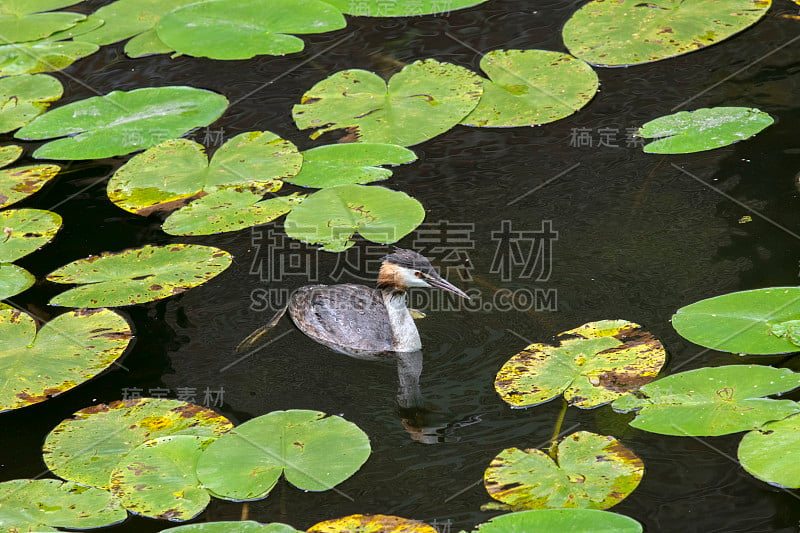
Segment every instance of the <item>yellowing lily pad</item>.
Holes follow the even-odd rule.
[[[0,78],[0,133],[12,131],[24,125],[48,109],[51,102],[60,98],[63,92],[63,88],[60,82],[54,77],[43,74],[26,74],[22,75]]]
[[[61,169],[58,165],[50,164],[45,165],[38,165],[18,167],[0,170],[0,208],[13,204],[39,191],[45,184],[59,173]]]
[[[21,147],[17,145],[8,145],[0,147],[0,168],[5,167],[17,160],[21,155],[23,151]]]
[[[37,250],[52,240],[62,225],[62,218],[54,212],[35,209],[10,209],[0,212],[0,263],[12,262]]]
[[[495,387],[502,399],[514,407],[527,407],[548,401],[563,393],[566,400],[572,405],[582,408],[593,408],[613,400],[653,380],[664,364],[666,355],[661,343],[638,325],[624,320],[606,320],[587,324],[559,334],[557,346],[536,343],[529,346],[506,362],[496,376]]]
[[[778,421],[770,422],[761,427],[746,434],[740,443],[738,450],[738,458],[744,469],[754,476],[770,484],[793,489],[800,489],[800,462],[797,457],[800,446],[800,415],[795,415]]]
[[[328,520],[315,524],[308,529],[306,533],[438,533],[438,529],[419,521],[388,515],[366,515],[356,514],[335,519]]]

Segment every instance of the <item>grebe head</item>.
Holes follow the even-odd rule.
[[[438,274],[427,258],[412,250],[396,248],[394,252],[386,256],[382,260],[378,281],[378,288],[400,291],[404,291],[410,287],[435,287],[458,295],[463,298],[469,299],[468,295],[447,281]]]

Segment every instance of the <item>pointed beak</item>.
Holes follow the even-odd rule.
[[[471,299],[468,295],[461,290],[450,283],[439,275],[434,273],[426,279],[429,285],[455,294],[461,297],[467,299]]]

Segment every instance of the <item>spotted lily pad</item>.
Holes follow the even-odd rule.
[[[37,165],[18,167],[0,170],[0,208],[13,204],[39,191],[45,184],[59,173],[61,169],[58,165],[50,164]]]
[[[191,519],[204,510],[210,500],[209,494],[200,486],[195,473],[195,466],[200,453],[214,438],[189,435],[174,435],[161,437],[144,442],[126,455],[117,465],[112,472],[110,484],[111,491],[127,510],[143,516],[174,521],[183,521]]]
[[[23,268],[13,264],[4,263],[0,263],[0,300],[8,298],[24,291],[35,283],[35,277]]]
[[[505,363],[496,376],[495,387],[502,399],[514,407],[527,407],[548,401],[563,393],[566,400],[572,405],[582,408],[593,408],[606,403],[653,380],[665,363],[665,351],[660,342],[638,325],[622,320],[606,320],[586,324],[558,335],[559,345],[532,344]]]
[[[639,0],[592,0],[581,7],[564,25],[562,37],[570,53],[592,64],[607,66],[640,64],[664,59],[684,54],[722,41],[756,23],[767,11],[771,4],[771,0],[714,0],[692,1],[660,0],[643,1]]]
[[[37,250],[52,240],[62,225],[62,218],[54,212],[36,209],[29,209],[11,209],[0,212],[0,227],[2,231],[0,235],[0,263],[12,262]]]
[[[382,17],[415,16],[441,13],[445,13],[481,4],[488,0],[375,0],[327,0],[327,2],[335,6],[344,13],[357,16]]]
[[[62,96],[63,88],[60,82],[54,77],[43,74],[26,74],[24,75],[7,77],[0,79],[0,133],[12,131],[24,125],[45,111],[49,106],[50,102],[57,100]]]
[[[261,524],[253,521],[221,521],[219,522],[210,522],[193,524],[189,524],[163,530],[172,533],[303,533],[287,525],[280,523]]]
[[[248,59],[260,54],[280,55],[302,51],[304,47],[302,39],[286,34],[311,34],[336,30],[346,27],[346,21],[339,10],[320,0],[209,0],[191,4],[171,11],[162,17],[156,27],[158,38],[169,47],[183,54],[216,59]]]
[[[15,134],[18,139],[35,140],[65,137],[45,144],[34,152],[33,157],[74,160],[102,158],[125,154],[157,145],[165,139],[177,137],[194,128],[208,125],[221,116],[229,103],[224,96],[208,91],[191,87],[170,86],[155,88],[145,88],[128,91],[114,91],[104,96],[91,97],[56,108],[38,117]]]
[[[644,466],[639,458],[614,437],[580,431],[564,438],[557,446],[556,461],[546,453],[537,449],[520,450],[514,447],[504,450],[494,458],[484,475],[484,484],[490,496],[516,509],[576,508],[605,509],[617,504],[625,498],[637,487],[643,476]]]
[[[800,463],[797,459],[797,454],[800,447],[800,416],[795,415],[782,420],[768,423],[761,427],[746,434],[740,443],[738,450],[738,458],[744,469],[754,476],[768,483],[787,488],[796,489],[800,488]]]
[[[393,171],[380,165],[401,165],[418,159],[413,151],[397,145],[374,143],[344,143],[317,147],[303,152],[303,162],[299,174],[286,180],[295,185],[318,188],[355,183],[362,184],[386,179],[392,175]]]
[[[0,393],[0,411],[20,408],[39,403],[72,388],[104,371],[123,354],[131,338],[131,331],[128,324],[121,316],[107,309],[73,311],[58,316],[43,326],[38,332],[33,317],[16,309],[0,309],[0,336],[3,340],[0,350],[0,377],[5,385]]]
[[[478,526],[473,533],[506,533],[515,532],[562,533],[566,532],[575,533],[639,533],[643,531],[642,526],[635,520],[626,516],[610,512],[591,509],[576,509],[549,509],[522,511],[497,516]]]
[[[230,421],[213,411],[197,405],[170,399],[140,398],[97,405],[80,410],[54,428],[47,437],[43,449],[43,457],[46,465],[56,475],[82,484],[105,489],[109,488],[111,474],[116,465],[136,447],[150,440],[173,435],[190,435],[206,438],[213,438],[225,433],[233,427]]]
[[[481,69],[492,79],[483,81],[483,92],[479,104],[461,123],[468,125],[487,127],[502,127],[529,126],[548,123],[561,119],[574,113],[586,105],[596,93],[599,85],[597,75],[587,63],[564,53],[542,50],[493,50],[481,58]]]
[[[132,158],[115,173],[108,184],[108,194],[111,201],[124,210],[141,215],[148,215],[154,212],[175,210],[192,200],[203,197],[216,190],[223,189],[247,190],[261,195],[281,189],[283,177],[294,176],[301,169],[302,157],[293,144],[270,132],[254,131],[235,136],[217,150],[210,162],[202,145],[186,139],[167,140]]]
[[[419,521],[388,515],[365,515],[357,514],[317,523],[307,530],[307,533],[422,533],[438,533],[438,529]]]
[[[294,106],[292,111],[295,122],[300,129],[315,128],[312,138],[334,129],[349,128],[361,142],[394,144],[408,146],[420,143],[443,133],[459,123],[477,105],[483,91],[481,78],[471,71],[455,65],[428,59],[412,63],[393,76],[388,83],[374,73],[363,70],[347,70],[338,72],[318,83],[302,96],[301,103]]]
[[[69,284],[78,283],[83,284],[51,298],[50,304],[77,307],[95,307],[128,305],[158,300],[175,295],[202,284],[213,278],[230,266],[232,258],[229,253],[217,248],[198,245],[174,244],[163,246],[148,246],[95,256],[72,262],[50,273],[47,277],[49,281]]]
[[[35,41],[33,42],[19,43],[0,45],[0,76],[9,76],[58,71],[67,67],[79,59],[91,55],[100,48],[96,44],[74,41],[61,41],[57,42],[45,41]]]
[[[0,524],[4,531],[53,531],[46,526],[81,529],[107,526],[124,521],[127,514],[117,501],[106,491],[52,479],[17,479],[0,483]]]
[[[353,475],[370,455],[369,439],[356,425],[340,417],[309,410],[289,410],[272,412],[247,421],[212,443],[200,457],[197,467],[197,474],[204,487],[220,498],[236,500],[253,500],[266,497],[283,473],[292,485],[304,490],[313,491],[329,490]]]
[[[611,405],[615,410],[625,412],[636,411],[636,418],[630,422],[631,426],[655,433],[671,435],[716,436],[754,429],[768,422],[785,418],[800,411],[800,405],[790,400],[776,400],[762,397],[786,392],[800,386],[800,374],[785,368],[781,369],[758,365],[731,365],[722,367],[704,368],[671,375],[644,386],[636,393],[620,397]]]
[[[21,147],[17,145],[8,145],[0,147],[0,168],[5,167],[17,160],[21,155],[23,151]]]
[[[290,237],[309,243],[321,245],[321,249],[328,251],[343,251],[353,245],[353,236],[357,232],[366,239],[374,242],[385,243],[396,242],[412,231],[423,221],[425,214],[424,208],[418,201],[402,192],[394,191],[381,187],[351,184],[326,188],[312,194],[288,214],[285,223],[285,230]]]
[[[70,28],[87,17],[78,13],[70,12],[45,12],[79,3],[80,0],[4,0],[0,5],[0,43],[5,44],[43,39],[56,32]]]

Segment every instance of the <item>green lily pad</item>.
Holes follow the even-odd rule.
[[[488,0],[389,0],[360,0],[356,1],[350,0],[327,0],[327,2],[335,6],[344,13],[357,16],[384,17],[416,16],[430,14],[445,13],[478,5]]]
[[[380,165],[400,165],[417,160],[416,153],[406,148],[395,145],[375,143],[342,143],[344,144],[325,145],[302,152],[303,160],[299,174],[292,178],[288,178],[286,181],[298,186],[320,188],[348,184],[362,184],[386,179],[392,175],[392,170],[380,167]]]
[[[32,286],[35,282],[35,277],[23,268],[13,264],[5,263],[0,263],[0,300],[5,299],[20,293]]]
[[[800,317],[800,287],[774,287],[770,288],[735,292],[699,301],[679,309],[672,318],[672,325],[681,336],[694,343],[712,349],[729,352],[749,354],[775,354],[798,351],[797,345],[775,327]]]
[[[110,483],[111,492],[116,496],[127,510],[143,516],[174,521],[184,521],[193,518],[203,511],[210,501],[210,496],[199,484],[195,471],[197,460],[201,453],[213,439],[190,435],[174,435],[161,437],[144,442],[126,455],[113,470]]]
[[[58,71],[67,67],[79,59],[90,55],[99,50],[99,46],[91,43],[72,41],[59,42],[41,41],[0,45],[0,76],[10,76]]]
[[[215,277],[230,266],[233,257],[228,253],[217,248],[198,245],[173,244],[164,246],[146,246],[114,253],[107,253],[72,262],[50,273],[46,279],[56,283],[79,283],[83,284],[58,295],[49,301],[51,305],[78,307],[96,307],[130,305],[163,299],[200,285]]]
[[[219,522],[210,522],[193,524],[189,524],[163,530],[172,533],[302,533],[285,524],[279,523],[261,524],[254,521],[221,521]]]
[[[94,30],[82,36],[82,40],[99,45],[106,45],[136,36],[154,29],[161,17],[173,10],[196,1],[197,0],[119,0],[103,6],[89,16],[89,21],[102,21],[103,23]]]
[[[16,479],[0,483],[0,523],[3,530],[12,532],[19,531],[15,526],[23,526],[22,531],[51,531],[46,526],[81,529],[107,526],[124,521],[128,515],[118,502],[106,491],[52,479]],[[39,527],[27,528],[38,525],[45,526],[44,530]]]
[[[513,407],[527,407],[549,401],[563,393],[566,400],[572,405],[582,408],[593,408],[611,401],[653,380],[665,363],[666,353],[660,342],[638,325],[624,320],[606,320],[586,324],[558,335],[559,345],[532,344],[506,362],[495,378],[495,388],[502,398]]]
[[[478,526],[473,533],[505,533],[529,531],[539,533],[562,533],[566,532],[575,533],[639,533],[643,531],[642,526],[635,520],[626,516],[610,512],[591,509],[543,509],[516,512],[497,516]]]
[[[653,0],[645,2],[638,0],[592,0],[577,10],[564,26],[562,36],[565,44],[572,54],[592,64],[606,66],[629,65],[656,61],[684,54],[722,41],[756,23],[767,11],[771,4],[771,0],[709,0],[697,1]]]
[[[57,41],[61,41],[81,36],[94,30],[104,25],[104,21],[96,18],[87,17],[87,18],[81,20],[73,26],[69,28],[52,34],[46,40],[50,42]]]
[[[327,131],[349,127],[360,141],[371,143],[385,143],[408,146],[420,143],[443,133],[459,123],[477,105],[483,91],[481,78],[471,71],[455,65],[430,59],[413,62],[391,78],[388,84],[374,73],[362,70],[347,70],[338,72],[318,83],[302,96],[301,104],[293,106],[292,114],[299,129],[316,128],[311,137],[315,138]]]
[[[789,400],[775,400],[762,397],[786,392],[800,386],[800,375],[789,370],[756,365],[731,365],[721,367],[703,368],[671,375],[644,386],[636,393],[620,397],[611,405],[615,410],[623,412],[636,411],[636,417],[629,425],[650,432],[669,435],[717,436],[755,429],[768,422],[785,418],[800,411],[800,405]]]
[[[209,409],[193,404],[171,399],[141,398],[88,407],[77,412],[54,428],[46,438],[43,448],[44,463],[56,475],[82,484],[105,489],[109,488],[111,474],[116,465],[136,447],[146,442],[160,437],[178,435],[191,435],[206,438],[214,438],[229,431],[233,426],[228,419]]]
[[[320,412],[304,410],[289,410],[272,412],[247,421],[212,443],[200,457],[197,467],[198,477],[205,488],[220,498],[236,500],[254,500],[266,497],[283,473],[292,485],[304,490],[313,491],[328,490],[350,477],[360,468],[370,455],[369,438],[356,425],[337,416],[330,416]]]
[[[8,145],[0,147],[0,168],[5,167],[17,160],[22,154],[23,150],[20,146],[16,145]]]
[[[215,59],[248,59],[258,55],[282,55],[301,51],[304,47],[303,40],[288,34],[308,34],[325,32],[345,28],[346,22],[340,11],[320,0],[209,0],[188,5],[174,10],[163,16],[156,26],[158,38],[167,45],[180,53],[197,57],[207,57]]]
[[[47,11],[57,9],[79,3],[80,0],[4,0],[0,5],[0,44],[13,43],[43,39],[56,32],[70,28],[87,17],[78,13],[68,12],[59,12],[43,13]]]
[[[320,244],[322,249],[328,251],[343,251],[354,244],[353,237],[357,231],[364,238],[373,242],[386,243],[396,242],[416,228],[423,220],[425,216],[424,208],[417,200],[401,192],[391,190],[381,187],[350,184],[337,186],[323,189],[309,196],[288,214],[284,224],[287,235],[307,243]]]
[[[784,337],[791,341],[795,345],[800,346],[800,320],[790,320],[785,322],[773,324],[770,329],[770,334],[780,337]]]
[[[746,434],[740,443],[738,450],[739,461],[747,472],[761,480],[774,485],[794,489],[800,488],[800,463],[797,456],[800,445],[800,416],[795,415],[779,421],[767,423],[762,427]]]
[[[726,146],[753,136],[775,122],[770,115],[754,108],[738,107],[716,107],[700,109],[693,111],[683,111],[670,115],[657,118],[643,125],[638,132],[638,136],[645,138],[656,138],[659,139],[644,146],[643,150],[648,153],[673,154],[698,152]]]
[[[49,108],[49,103],[58,99],[62,96],[63,88],[60,82],[52,76],[41,74],[27,74],[18,76],[13,76],[0,79],[0,133],[12,131],[26,124]]]
[[[129,57],[136,58],[149,55],[167,53],[175,51],[159,39],[155,29],[151,29],[137,35],[132,38],[125,44],[124,51]]]
[[[15,309],[0,310],[0,338],[4,339],[0,352],[0,376],[5,385],[0,393],[0,412],[24,407],[42,402],[94,377],[115,362],[124,352],[131,338],[131,330],[125,319],[108,309],[72,311],[58,316],[46,324],[37,332],[35,321],[31,316]]]
[[[101,158],[124,154],[154,146],[165,139],[177,137],[196,127],[207,126],[221,116],[229,102],[223,95],[191,87],[171,86],[155,88],[145,88],[128,91],[114,91],[104,96],[93,97],[68,104],[49,111],[17,131],[16,137],[21,139],[36,140],[65,137],[45,144],[34,152],[33,157],[72,160]]]
[[[483,81],[483,93],[477,107],[463,120],[461,124],[484,127],[503,127],[530,126],[552,122],[570,115],[582,108],[594,97],[599,85],[597,75],[587,63],[564,53],[542,50],[494,50],[484,55],[481,60],[481,69],[492,79]]]
[[[307,530],[307,533],[438,533],[437,529],[423,522],[390,515],[363,515],[357,514],[317,523]]]
[[[45,184],[59,173],[61,169],[58,165],[50,164],[37,165],[18,167],[0,170],[0,208],[13,204],[39,191]]]
[[[2,231],[0,235],[0,263],[12,262],[37,250],[52,240],[62,225],[62,218],[54,212],[36,209],[29,209],[11,209],[0,212],[0,227]]]
[[[605,509],[617,504],[625,498],[637,487],[643,476],[644,466],[639,458],[614,437],[580,431],[564,438],[557,446],[556,461],[546,453],[537,449],[522,450],[515,448],[505,449],[492,460],[484,475],[484,484],[490,496],[516,509],[577,508]]]
[[[304,196],[292,195],[262,200],[262,195],[248,191],[239,191],[231,189],[224,189],[212,193],[199,199],[171,214],[165,221],[162,227],[163,231],[172,235],[207,235],[238,230],[268,223],[289,212],[303,201]]]
[[[294,176],[301,169],[302,157],[293,144],[270,132],[253,131],[237,135],[218,149],[209,163],[203,145],[184,139],[168,140],[133,157],[115,173],[108,184],[108,197],[120,208],[139,215],[148,215],[154,212],[175,210],[194,199],[201,198],[214,191],[221,189],[247,190],[261,195],[280,190],[283,177]]]

